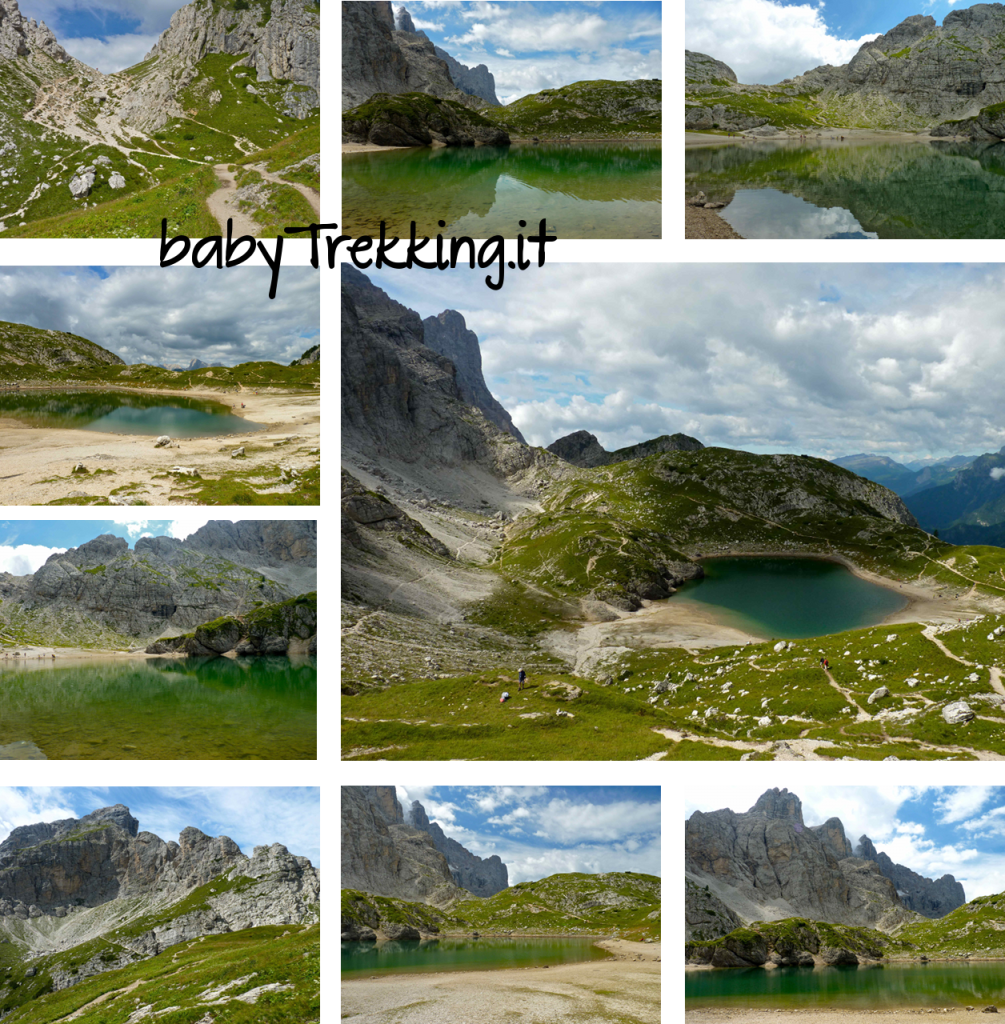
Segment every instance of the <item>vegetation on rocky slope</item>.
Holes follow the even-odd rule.
[[[973,899],[942,918],[922,921],[902,927],[897,936],[931,956],[944,956],[1005,957],[1005,892]]]

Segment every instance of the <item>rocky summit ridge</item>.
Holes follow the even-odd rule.
[[[774,85],[742,85],[728,66],[710,56],[686,51],[686,127],[696,129],[714,128],[766,132],[768,128],[815,125],[929,131],[938,136],[960,135],[977,140],[994,140],[1005,137],[1005,83],[1005,4],[989,3],[949,11],[940,26],[931,15],[911,15],[885,33],[863,43],[851,60],[842,66],[822,65]]]
[[[880,854],[865,836],[856,850],[847,838],[841,821],[835,817],[817,826],[805,826],[800,799],[784,788],[766,791],[745,814],[726,809],[692,814],[685,825],[685,869],[689,893],[693,884],[704,898],[689,897],[686,901],[686,936],[710,939],[733,930],[735,919],[773,921],[794,917],[889,931],[919,915],[940,916],[965,902],[962,888],[950,875],[933,882]]]
[[[164,536],[138,538],[131,550],[125,539],[106,534],[66,551],[53,553],[35,573],[21,577],[0,573],[0,642],[12,643],[23,633],[50,644],[84,643],[92,647],[97,639],[146,639],[175,635],[226,614],[238,614],[316,590],[317,524],[310,520],[232,522],[212,521],[183,540]]]
[[[176,944],[198,937],[269,925],[307,924],[319,920],[320,875],[307,858],[294,856],[280,844],[258,846],[250,858],[227,836],[209,837],[193,826],[183,829],[176,843],[140,829],[128,808],[118,803],[81,817],[16,827],[0,845],[0,935],[8,950],[5,963],[27,970],[27,976],[45,975],[56,990],[76,984],[89,976],[142,960]],[[4,987],[0,999],[10,995]]]
[[[393,786],[356,787],[350,786],[341,789],[341,887],[375,895],[429,903],[440,907],[469,894],[491,896],[508,886],[506,867],[498,857],[480,858],[446,836],[437,824],[430,822],[421,803],[413,802],[406,817]]]

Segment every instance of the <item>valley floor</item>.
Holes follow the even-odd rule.
[[[3,452],[3,471],[0,475],[0,503],[12,505],[106,503],[111,495],[120,496],[119,504],[200,504],[191,492],[206,482],[240,475],[253,490],[279,495],[295,491],[292,483],[281,481],[281,466],[302,472],[318,465],[320,438],[320,393],[258,393],[246,389],[240,393],[190,389],[182,392],[144,390],[146,394],[177,395],[232,404],[234,414],[263,425],[255,432],[181,440],[169,447],[155,448],[152,436],[103,433],[78,429],[34,427],[15,418],[0,418],[0,448]],[[173,467],[195,468],[199,478],[172,473]],[[232,450],[245,447],[246,457],[232,460]],[[88,474],[71,472],[79,462],[87,468]]]
[[[632,1024],[656,1024],[660,1019],[660,944],[607,940],[597,944],[611,951],[615,959],[520,970],[468,971],[405,975],[342,982],[340,1018],[362,1024],[377,1024],[393,1018],[399,1024],[440,1024],[444,1021],[477,1021],[481,1024],[503,1024],[518,1016],[527,1020],[587,1024],[605,1024],[614,1020]]]

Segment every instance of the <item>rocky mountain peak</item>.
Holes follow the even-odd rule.
[[[800,799],[786,789],[779,790],[775,788],[767,791],[760,796],[753,807],[747,812],[752,815],[758,815],[769,818],[786,819],[803,825],[802,808]]]
[[[38,23],[33,19],[27,19],[21,14],[17,0],[0,0],[0,56],[13,60],[20,56],[27,56],[36,51],[42,52],[62,64],[71,59],[44,22]]]
[[[962,885],[952,875],[947,874],[938,879],[928,879],[904,865],[894,863],[886,853],[879,852],[868,836],[862,835],[855,850],[857,857],[875,864],[885,877],[889,877],[896,887],[900,898],[905,907],[929,918],[940,918],[965,903],[965,893]]]
[[[565,461],[582,468],[590,468],[618,463],[671,451],[700,451],[704,446],[700,441],[682,433],[662,436],[611,452],[606,451],[595,436],[584,430],[580,430],[559,438],[546,449]]]
[[[417,33],[414,23],[407,9],[403,6],[396,9],[394,18],[395,24],[395,28],[400,31],[409,32],[414,34]]]

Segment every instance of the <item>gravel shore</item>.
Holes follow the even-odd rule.
[[[660,945],[611,940],[598,943],[613,954],[610,959],[540,968],[488,971],[464,971],[375,977],[341,982],[341,1018],[359,1024],[457,1024],[511,1024],[515,1018],[536,1024],[605,1024],[620,1020],[656,1024],[660,1021]]]

